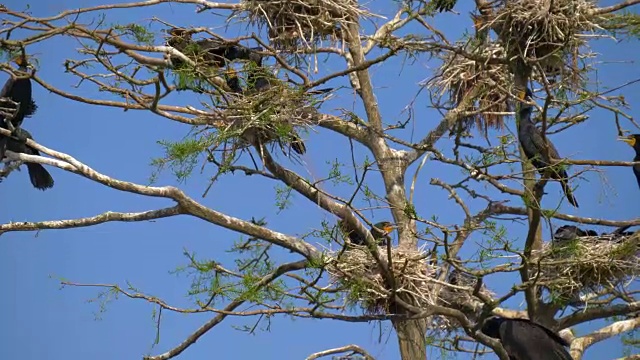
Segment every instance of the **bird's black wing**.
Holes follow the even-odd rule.
[[[7,97],[11,90],[15,81],[16,80],[12,77],[10,77],[5,83],[0,91],[0,98],[5,97]]]
[[[457,1],[458,0],[435,0],[433,1],[435,10],[440,11],[438,12],[450,11],[453,9]]]
[[[640,165],[635,165],[633,166],[633,170],[635,177],[636,177],[639,188],[640,188]],[[640,155],[634,159],[634,162],[636,162],[640,161]]]
[[[528,320],[520,319],[510,319],[503,322],[500,327],[500,338],[503,346],[509,355],[519,360],[572,360],[571,356],[565,348],[568,344],[554,332],[545,327]]]

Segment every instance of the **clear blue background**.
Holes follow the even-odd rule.
[[[97,322],[98,303],[88,301],[98,295],[96,288],[59,288],[59,276],[76,282],[131,284],[176,306],[188,306],[189,279],[168,272],[185,263],[184,249],[230,264],[233,257],[224,252],[240,235],[189,217],[183,216],[151,222],[135,223],[110,223],[88,228],[59,231],[9,233],[0,238],[0,359],[139,359],[145,353],[158,354],[176,346],[213,315],[181,315],[164,311],[160,345],[151,348],[155,335],[151,304],[125,299],[111,303]],[[163,154],[156,140],[180,140],[190,128],[146,112],[92,106],[65,99],[36,86],[33,94],[39,106],[38,114],[24,124],[41,144],[69,154],[104,174],[145,185],[152,171],[150,160]],[[229,318],[184,352],[179,359],[301,359],[316,351],[353,343],[363,346],[379,359],[399,359],[397,343],[390,324],[344,323],[333,321],[274,319],[270,331],[249,335],[232,329],[232,325],[252,324],[255,319]],[[56,183],[54,188],[43,193],[32,188],[25,169],[14,173],[0,185],[0,222],[53,220],[92,216],[107,211],[136,212],[173,205],[169,201],[118,192],[73,174],[49,167]],[[238,174],[221,179],[202,203],[214,209],[244,219],[266,216],[272,229],[301,236],[325,220],[336,220],[300,197],[295,197],[292,206],[276,215],[274,182]],[[562,211],[575,215],[622,220],[636,218],[640,212],[640,193],[629,168],[603,168],[601,174],[588,173],[576,193],[581,206],[578,211],[563,203]],[[419,88],[417,82],[431,76],[434,64],[423,57],[413,65],[398,57],[371,69],[377,98],[387,125],[406,119],[402,111]],[[613,114],[599,110],[589,112],[590,121],[552,138],[562,155],[580,159],[630,160],[633,152],[625,143],[617,142]],[[77,80],[63,71],[63,61],[81,45],[70,37],[56,37],[28,48],[40,61],[39,76],[63,90],[89,97],[110,98],[89,85],[73,88]],[[107,23],[145,23],[154,16],[181,26],[209,26],[222,33],[222,17],[205,12],[196,16],[194,5],[165,4],[141,9],[114,10],[107,13]],[[598,76],[609,87],[640,77],[638,42],[602,40],[594,43],[602,61]],[[444,223],[460,222],[460,211],[444,192],[429,185],[430,177],[459,178],[459,169],[430,163],[422,171],[415,195],[418,213],[427,218],[437,214]],[[317,179],[328,172],[328,161],[338,158],[348,164],[349,141],[321,130],[308,136],[306,167]],[[422,94],[416,103],[416,122],[395,136],[420,138],[442,119],[438,113],[427,108],[427,100]],[[471,26],[466,0],[455,8],[462,15],[444,14],[432,21],[453,38]],[[184,184],[177,184],[168,172],[159,178],[157,185],[177,185],[198,200],[214,172],[209,166],[202,175],[196,174]],[[66,1],[39,2],[32,12],[34,16],[50,16],[66,9],[98,5],[99,1]],[[589,348],[584,359],[610,359],[622,356],[618,340],[609,340]],[[640,98],[637,85],[621,91],[632,106],[629,113],[637,117]],[[374,1],[367,6],[391,17],[397,5],[389,1]],[[353,108],[349,90],[343,90],[330,108]],[[498,294],[508,290],[514,278],[489,282]],[[525,233],[520,228],[507,223],[511,236],[520,244]],[[199,104],[195,95],[185,95],[166,102]],[[366,213],[377,221],[391,217],[388,212],[380,210]],[[343,62],[331,60],[321,73],[342,69]],[[556,200],[560,192],[556,183],[548,185],[549,199]],[[232,37],[244,34],[241,26],[232,25],[226,36]],[[307,174],[303,168],[281,157],[282,164]],[[4,5],[19,11],[23,1],[10,0]],[[377,191],[384,189],[376,176],[369,184]],[[475,250],[472,243],[464,252],[465,258]],[[443,139],[438,145],[446,149],[452,142]],[[335,191],[345,196],[350,188],[339,188]],[[578,336],[595,327],[580,327]],[[331,83],[346,86],[346,78]],[[522,306],[521,301],[511,301],[513,308]],[[359,160],[367,153],[358,148]],[[623,126],[632,130],[631,124],[623,120]],[[513,129],[512,119],[507,119],[508,128]],[[435,349],[430,358],[439,357]],[[86,20],[99,14],[81,17]]]

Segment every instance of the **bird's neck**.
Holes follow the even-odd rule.
[[[532,122],[531,120],[532,108],[530,107],[524,107],[520,109],[519,113],[520,119],[518,119],[522,122]]]

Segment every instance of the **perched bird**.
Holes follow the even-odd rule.
[[[49,173],[41,164],[26,162],[27,167],[31,183],[34,187],[40,190],[45,190],[53,187],[54,181]],[[38,150],[29,146],[23,141],[15,139],[11,137],[4,137],[7,141],[7,150],[17,153],[22,153],[30,155],[40,155]],[[30,133],[26,130],[21,128],[17,128],[16,133],[20,139],[33,139]]]
[[[640,134],[635,134],[625,137],[619,137],[618,140],[623,141],[627,143],[634,149],[636,154],[633,160],[635,162],[640,162]],[[635,175],[639,187],[640,189],[640,164],[634,164],[633,167],[633,172]]]
[[[607,234],[603,233],[599,239],[605,241],[610,241],[614,243],[619,243],[624,241],[628,238],[636,234],[638,232],[630,231],[625,231],[631,227],[630,225],[620,227],[611,233]]]
[[[620,227],[613,232],[609,234],[615,237],[624,237],[633,235],[636,232],[625,231],[631,227],[633,226],[631,225],[628,225]]]
[[[487,319],[483,324],[481,331],[484,334],[495,339],[499,339],[508,355],[511,360],[572,360],[571,356],[565,347],[570,345],[553,331],[531,321],[523,319],[508,319],[494,316]]]
[[[380,246],[386,246],[388,242],[391,242],[391,239],[389,235],[396,227],[391,223],[387,221],[383,221],[375,224],[373,226],[370,230],[371,234]],[[366,245],[365,239],[356,232],[356,231],[348,229],[345,224],[341,219],[338,224],[345,234],[346,233],[351,243],[357,245]]]
[[[594,236],[598,236],[598,233],[593,230],[585,230],[587,231],[581,229],[576,226],[570,225],[564,225],[559,228],[555,232],[553,237],[553,241],[570,241],[576,239],[580,237]]]
[[[5,98],[17,103],[18,105],[13,117],[9,119],[4,118],[4,116],[0,115],[0,127],[6,129],[10,129],[7,122],[9,121],[14,129],[20,127],[25,118],[33,115],[37,111],[37,106],[32,97],[32,86],[30,78],[16,78],[12,76],[8,79],[0,92],[0,99]],[[30,66],[27,61],[26,56],[21,55],[12,60],[18,65],[20,71],[27,72]],[[0,134],[0,159],[4,158],[4,153],[7,146],[7,138]],[[13,132],[14,136],[20,138],[21,133]],[[0,106],[10,108],[13,106],[0,105]]]
[[[440,11],[438,12],[450,11],[453,9],[457,1],[458,0],[434,0],[433,2],[435,10]]]
[[[216,39],[203,39],[195,41],[191,39],[191,33],[184,29],[178,28],[174,28],[169,31],[170,36],[166,44],[173,47],[194,61],[203,61],[204,65],[216,68],[221,68],[235,60],[255,60],[262,57],[255,51],[263,51],[263,47],[258,47],[248,48],[238,44],[232,44]],[[180,58],[172,55],[171,60],[172,65],[177,68],[181,66],[183,62]]]
[[[568,176],[565,170],[556,166],[552,166],[551,158],[559,159],[560,157],[558,152],[554,145],[548,139],[543,138],[541,131],[535,125],[531,118],[532,110],[532,106],[521,102],[519,113],[518,138],[521,146],[526,156],[538,170],[541,175],[547,174],[552,179],[558,180],[561,184],[563,190],[570,204],[577,208],[578,204],[568,183]],[[520,95],[520,99],[530,101],[532,96],[531,90],[527,88]]]

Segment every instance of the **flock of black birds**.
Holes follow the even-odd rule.
[[[565,347],[569,345],[554,332],[532,321],[521,319],[508,319],[494,316],[486,320],[481,327],[481,332],[490,337],[500,340],[511,360],[572,360]],[[18,77],[12,76],[5,84],[0,94],[1,108],[10,109],[15,108],[12,116],[1,116],[0,127],[11,131],[11,136],[0,135],[0,160],[4,159],[5,151],[35,155],[39,155],[38,151],[25,143],[26,139],[32,139],[31,133],[21,127],[24,119],[35,114],[37,106],[32,97],[32,88],[31,81],[27,73],[29,65],[25,54],[13,59],[22,75]],[[533,95],[528,88],[519,96],[523,102],[519,111],[518,136],[519,142],[525,155],[542,175],[559,181],[566,196],[571,205],[578,207],[578,203],[568,183],[568,175],[564,169],[552,166],[551,158],[560,159],[559,153],[550,141],[544,137],[531,118],[533,106],[528,103]],[[201,56],[206,65],[215,68],[224,68],[236,59],[252,62],[255,67],[262,68],[263,55],[259,53],[265,49],[260,47],[248,48],[238,44],[232,44],[214,39],[192,40],[189,32],[183,29],[173,29],[167,43],[188,57]],[[272,85],[272,80],[261,71],[250,72],[247,77],[247,88],[243,89],[235,71],[230,70],[225,76],[227,85],[233,93],[240,95],[249,95],[268,90]],[[50,188],[54,185],[53,178],[41,164],[26,162],[32,186],[43,191]],[[570,240],[586,236],[599,236],[594,230],[583,230],[575,226],[565,225],[558,229],[554,235],[554,242]],[[391,242],[390,234],[396,226],[387,221],[375,223],[370,232],[379,245],[385,246]],[[361,246],[366,244],[365,239],[356,231],[346,228],[341,220],[339,224],[352,244]],[[629,144],[637,152],[633,161],[640,161],[640,133],[618,139]],[[632,234],[625,231],[628,227],[623,227],[609,234],[599,235],[612,242]],[[455,0],[436,0],[436,10],[449,11],[454,7]],[[307,150],[302,140],[298,137],[291,142],[292,149],[302,156]],[[178,56],[171,56],[171,62],[174,69],[183,66],[184,62]],[[640,188],[640,165],[634,165],[633,170]],[[321,89],[314,93],[324,93],[333,89]],[[17,107],[3,100],[11,100]],[[458,278],[452,272],[453,282]]]

